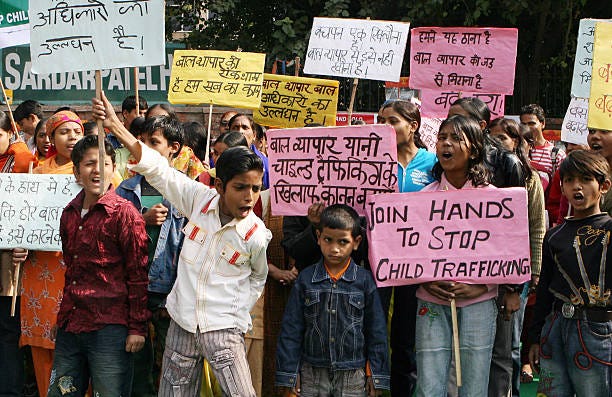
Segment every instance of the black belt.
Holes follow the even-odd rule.
[[[577,306],[567,303],[559,301],[555,301],[554,306],[554,310],[560,312],[564,318],[585,320],[597,322],[606,322],[612,320],[612,311],[607,308]]]

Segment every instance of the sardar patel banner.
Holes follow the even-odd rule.
[[[517,284],[530,280],[530,258],[526,191],[522,188],[502,189],[464,189],[455,191],[379,194],[370,196],[366,206],[370,264],[378,287],[387,286],[415,284],[436,280],[447,280],[470,283]]]

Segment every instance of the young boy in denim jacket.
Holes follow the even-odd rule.
[[[386,324],[382,307],[374,281],[369,271],[356,265],[350,256],[361,242],[359,217],[355,210],[344,204],[337,204],[325,208],[321,214],[319,226],[316,235],[324,258],[300,272],[287,304],[277,347],[276,385],[292,389],[302,396],[373,396],[390,386]]]
[[[226,150],[219,158],[216,165],[215,190],[191,179],[172,167],[155,151],[135,139],[118,119],[111,104],[102,92],[102,100],[93,99],[93,118],[101,119],[135,158],[138,163],[130,168],[141,175],[190,220],[183,230],[185,237],[179,256],[176,281],[166,301],[166,307],[171,318],[164,354],[159,396],[198,396],[204,357],[211,364],[211,368],[225,395],[247,397],[255,397],[246,356],[244,334],[252,326],[249,312],[263,291],[268,269],[266,249],[272,234],[252,211],[262,187],[263,163],[249,148],[237,147]]]
[[[529,357],[532,368],[540,372],[538,392],[548,396],[572,396],[607,397],[612,395],[611,377],[612,373],[612,348],[610,335],[612,335],[612,251],[609,246],[612,227],[612,218],[600,209],[600,199],[611,188],[610,168],[606,159],[599,154],[578,150],[570,153],[560,166],[561,185],[562,191],[574,210],[574,216],[566,218],[564,223],[549,230],[544,238],[542,268],[538,285],[533,325],[531,329]]]
[[[139,351],[144,344],[150,312],[147,308],[147,259],[145,226],[142,217],[130,202],[117,196],[112,187],[105,191],[109,187],[114,170],[114,152],[109,142],[105,144],[104,180],[100,179],[98,138],[92,135],[84,138],[77,142],[71,154],[76,180],[84,188],[66,207],[61,215],[60,228],[63,256],[66,265],[65,282],[61,304],[57,319],[55,353],[48,396],[85,395],[91,377],[94,396],[129,396],[131,391],[133,353]]]
[[[133,390],[135,394],[146,396],[157,395],[157,381],[161,366],[166,336],[171,322],[164,304],[176,278],[179,253],[182,247],[184,234],[182,230],[186,223],[186,219],[180,212],[139,174],[122,182],[116,191],[118,195],[130,201],[142,215],[145,221],[148,238],[149,270],[148,307],[152,314],[152,323],[155,334],[155,339],[148,338],[143,349],[135,355]],[[176,157],[184,143],[183,127],[178,120],[165,116],[158,116],[145,120],[141,138],[146,145],[161,154],[169,163]]]

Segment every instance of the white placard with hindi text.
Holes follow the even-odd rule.
[[[565,115],[561,129],[561,141],[576,144],[587,145],[588,127],[587,129],[588,107],[588,99],[584,98],[572,98]]]
[[[348,77],[397,82],[400,78],[400,73],[410,25],[408,22],[381,21],[350,19],[321,18],[314,18],[304,68],[304,72],[309,74]]]
[[[165,64],[165,37],[164,0],[71,0],[58,2],[53,0],[30,1],[29,13],[31,32],[31,41],[30,48],[32,63],[32,71],[37,74],[59,73],[77,71],[160,65]]]
[[[64,208],[78,193],[82,188],[75,183],[74,175],[52,174],[22,174],[0,173],[0,249],[23,248],[37,250],[61,251],[61,239],[59,233],[60,218]]]
[[[572,80],[571,95],[575,97],[586,98],[590,97],[590,85],[592,69],[592,65],[594,38],[595,26],[596,22],[612,22],[612,20],[590,19],[581,19],[579,28]]]

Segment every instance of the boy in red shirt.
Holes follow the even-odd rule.
[[[84,188],[63,211],[60,222],[63,255],[66,266],[65,283],[62,301],[57,319],[57,331],[55,355],[48,396],[57,397],[72,393],[83,395],[91,377],[94,395],[109,396],[130,396],[131,385],[133,358],[131,353],[137,352],[143,347],[150,313],[147,308],[147,236],[143,218],[130,202],[116,195],[112,186],[105,194],[103,187],[109,187],[115,168],[114,152],[108,141],[105,146],[106,150],[104,180],[100,179],[98,160],[98,137],[92,135],[84,138],[76,144],[71,154],[76,180]]]

